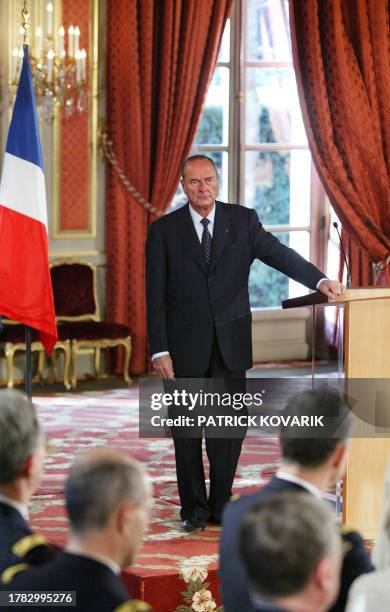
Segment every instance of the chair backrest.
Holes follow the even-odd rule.
[[[56,317],[58,321],[66,321],[99,320],[99,310],[97,294],[97,271],[95,266],[87,261],[70,258],[61,258],[51,262],[51,276],[53,291]]]

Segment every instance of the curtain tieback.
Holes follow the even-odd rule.
[[[138,204],[150,213],[158,217],[162,217],[164,213],[159,210],[146,200],[132,184],[125,174],[123,170],[120,166],[116,158],[113,148],[113,142],[108,137],[107,133],[104,132],[100,134],[100,141],[99,143],[103,152],[117,174],[122,184],[132,196]]]

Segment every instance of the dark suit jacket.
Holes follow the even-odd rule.
[[[138,607],[134,601],[130,605],[129,596],[120,577],[104,564],[89,558],[65,552],[61,552],[54,561],[39,568],[25,571],[17,575],[6,590],[49,591],[76,591],[76,606],[71,608],[58,606],[56,610],[83,612],[108,612],[133,610],[133,612],[152,609],[144,602],[139,602]],[[47,607],[34,607],[35,611],[41,610],[46,611]]]
[[[315,289],[318,281],[325,276],[315,267],[264,229],[259,221],[255,211],[242,206],[216,202],[216,208],[210,266],[208,266],[189,211],[189,204],[163,217],[151,224],[146,245],[146,287],[148,326],[151,354],[169,350],[173,363],[176,376],[202,376],[207,368],[210,358],[215,329],[222,356],[229,370],[238,372],[246,370],[252,366],[251,318],[248,289],[248,280],[251,263],[257,258],[310,288]]]
[[[44,537],[33,534],[27,522],[21,514],[14,508],[4,503],[0,502],[0,577],[5,569],[19,563],[27,563],[30,565],[39,565],[48,561],[54,557],[55,553],[53,549]]]
[[[220,568],[219,573],[221,584],[221,589],[224,612],[249,612],[262,611],[261,607],[254,607],[249,598],[248,585],[244,568],[238,552],[238,538],[241,521],[253,505],[263,497],[289,491],[307,492],[307,490],[299,485],[274,476],[262,490],[252,494],[243,496],[228,504],[224,511],[220,547]],[[373,567],[361,536],[356,532],[342,533],[344,545],[346,549],[342,568],[340,592],[337,601],[331,609],[332,612],[340,612],[345,609],[349,589],[354,579],[364,573],[373,571]]]

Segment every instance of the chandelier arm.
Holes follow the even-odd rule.
[[[113,144],[106,133],[101,134],[101,145],[103,152],[117,174],[122,184],[125,188],[132,196],[139,205],[150,213],[158,217],[164,216],[164,213],[155,207],[142,196],[140,192],[136,189],[127,177],[117,160],[113,148]]]

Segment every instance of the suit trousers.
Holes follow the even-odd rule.
[[[203,521],[210,519],[221,520],[223,509],[231,496],[231,491],[244,437],[247,429],[236,432],[228,437],[215,436],[215,432],[205,427],[205,445],[210,467],[209,474],[210,485],[208,497],[206,488],[202,449],[202,431],[197,431],[196,436],[183,437],[175,432],[175,428],[171,429],[174,441],[175,451],[177,480],[181,507],[180,515],[182,520],[195,519]],[[210,361],[207,370],[204,374],[205,378],[219,379],[224,391],[232,393],[238,391],[245,393],[245,372],[233,372],[227,369],[220,351],[215,333]],[[230,406],[226,412],[232,411]]]

